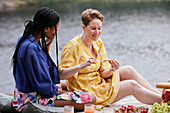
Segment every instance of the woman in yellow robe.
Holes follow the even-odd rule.
[[[105,106],[109,104],[110,103],[112,103],[117,94],[119,90],[119,71],[114,72],[113,75],[108,78],[102,78],[99,72],[110,68],[110,64],[106,61],[102,61],[103,59],[107,59],[106,51],[102,42],[99,38],[98,41],[94,42],[93,43],[94,50],[96,55],[96,64],[93,64],[83,69],[76,73],[66,81],[66,84],[69,91],[73,91],[88,92],[93,93],[96,97],[96,104],[100,104]],[[60,71],[65,70],[63,69],[68,68],[73,67],[86,61],[86,59],[93,57],[80,37],[81,36],[77,36],[71,41],[67,44],[63,51],[60,64]]]
[[[86,9],[82,14],[81,18],[83,23],[82,27],[84,31],[82,35],[78,35],[66,44],[63,50],[59,66],[60,75],[61,79],[66,79],[66,84],[68,91],[88,92],[96,96],[96,109],[100,110],[101,108],[119,100],[124,97],[129,95],[133,95],[140,101],[147,104],[152,104],[155,102],[161,102],[161,93],[155,89],[138,73],[130,66],[126,66],[119,68],[119,64],[117,61],[113,60],[106,61],[107,58],[108,60],[106,50],[102,41],[99,37],[102,31],[102,27],[103,15],[99,11],[92,9]]]

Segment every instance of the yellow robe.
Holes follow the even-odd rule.
[[[108,78],[105,78],[101,77],[99,72],[110,68],[111,66],[109,62],[107,61],[103,62],[102,59],[107,59],[107,55],[106,50],[101,39],[100,38],[96,41],[93,41],[93,45],[94,51],[97,56],[96,60],[96,64],[92,64],[92,65],[87,67],[80,71],[75,74],[67,80],[66,79],[66,83],[68,90],[68,91],[72,91],[87,92],[94,94],[96,97],[96,101],[95,108],[99,110],[104,106],[106,106],[112,103],[115,98],[116,97],[119,90],[120,81],[119,76],[119,71],[114,72],[113,75]],[[64,68],[67,68],[72,67],[84,62],[87,58],[93,57],[84,43],[80,37],[81,36],[74,37],[71,41],[66,44],[61,55],[60,63],[59,65],[59,69],[60,73]]]

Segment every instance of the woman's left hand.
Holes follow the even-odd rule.
[[[110,60],[108,61],[111,65],[111,68],[103,71],[101,72],[100,73],[103,78],[107,78],[111,76],[113,73],[114,72],[118,69],[119,69],[119,63],[115,60]]]
[[[45,39],[47,47],[48,46],[50,46],[52,42],[53,42],[55,37],[54,36],[49,39],[47,38]]]
[[[54,40],[55,36],[53,34],[50,39],[46,38],[45,39],[48,51],[49,51],[49,48],[51,44]]]
[[[110,70],[113,71],[117,71],[115,70],[119,69],[119,63],[115,60],[111,60],[108,62],[112,65],[111,66]]]

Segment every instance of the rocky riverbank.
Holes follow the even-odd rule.
[[[0,11],[5,11],[14,10],[19,7],[26,4],[26,1],[24,0],[0,0]]]

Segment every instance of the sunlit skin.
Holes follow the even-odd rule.
[[[84,31],[84,32],[81,38],[83,39],[84,43],[88,46],[90,46],[91,45],[93,41],[97,41],[100,36],[102,32],[102,24],[101,20],[97,19],[93,19],[90,23],[89,21],[89,25],[85,26],[83,23],[82,27]]]

